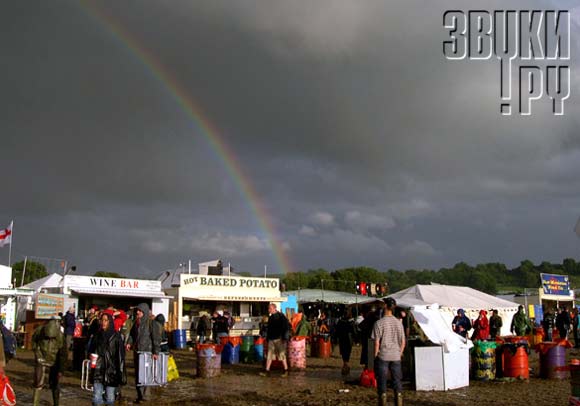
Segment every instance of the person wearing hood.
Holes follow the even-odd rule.
[[[133,350],[135,374],[135,376],[139,376],[139,352],[151,352],[154,360],[157,360],[160,349],[160,344],[161,338],[159,334],[159,329],[154,326],[154,321],[150,320],[149,313],[149,306],[145,303],[141,303],[134,309],[135,315],[135,319],[130,332],[127,343],[127,350]],[[145,401],[146,388],[141,386],[136,386],[137,398],[134,402],[138,404]]]
[[[60,397],[60,383],[67,361],[67,355],[66,340],[61,328],[59,317],[55,316],[53,318],[37,328],[34,332],[32,339],[32,347],[35,358],[35,365],[33,381],[33,406],[38,406],[40,403],[40,392],[45,385],[46,381],[46,376],[48,373],[48,385],[52,391],[53,405],[58,406]]]
[[[168,338],[167,332],[165,329],[165,323],[166,321],[164,315],[161,313],[154,318],[155,323],[153,325],[158,329],[158,333],[160,338],[160,352],[169,353]]]
[[[473,328],[474,330],[473,334],[471,338],[473,340],[488,340],[490,333],[490,327],[489,322],[487,318],[487,311],[481,310],[478,317],[473,324]]]
[[[454,318],[452,322],[452,328],[455,333],[465,338],[467,337],[468,331],[472,329],[471,321],[466,317],[463,309],[458,309],[457,314]]]
[[[524,307],[521,305],[519,305],[517,313],[513,316],[510,328],[510,332],[513,334],[515,333],[516,336],[524,336],[528,334],[532,329],[531,323],[530,322],[524,311]]]
[[[126,384],[125,350],[120,333],[115,330],[113,316],[107,312],[102,312],[100,319],[100,328],[91,344],[90,353],[97,355],[96,366],[93,370],[93,405],[113,405],[115,401],[115,395],[118,387]]]
[[[490,336],[492,340],[495,340],[498,335],[500,335],[501,329],[503,325],[502,318],[499,316],[497,308],[492,311],[492,315],[489,320],[490,330]]]

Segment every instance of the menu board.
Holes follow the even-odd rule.
[[[35,319],[50,319],[54,316],[58,316],[60,313],[64,313],[64,306],[65,296],[61,294],[53,294],[39,293],[36,300],[35,313]]]

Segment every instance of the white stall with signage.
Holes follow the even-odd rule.
[[[267,314],[267,306],[269,302],[280,303],[287,300],[280,293],[280,283],[278,278],[265,278],[234,276],[187,274],[181,274],[179,287],[166,289],[167,293],[175,297],[177,314],[181,316],[177,318],[177,329],[188,329],[191,321],[203,313],[211,313],[215,311],[229,311],[237,320],[235,328],[239,334],[243,334],[245,330],[255,330],[257,321],[260,316]],[[237,334],[233,330],[231,334]]]
[[[110,304],[118,308],[125,310],[142,302],[146,302],[150,305],[153,314],[163,314],[167,320],[170,298],[162,290],[161,282],[156,280],[149,280],[117,278],[71,275],[66,275],[63,280],[63,294],[73,297],[78,298],[78,310],[82,312],[88,310],[91,306],[96,305],[103,308]]]

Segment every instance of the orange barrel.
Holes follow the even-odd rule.
[[[540,366],[540,377],[546,379],[566,379],[570,376],[568,368],[566,368],[566,341],[560,342],[545,342],[541,343],[536,346],[536,351],[539,352]]]
[[[221,346],[213,344],[197,344],[197,376],[203,378],[211,378],[219,375],[221,370]]]
[[[569,365],[570,373],[571,395],[574,397],[580,397],[580,359],[571,359]]]
[[[243,340],[244,339],[240,336],[229,336],[228,338],[229,343],[231,343],[233,347],[239,346],[242,344]]]
[[[510,377],[522,379],[529,379],[529,359],[528,361],[529,348],[526,340],[515,343],[507,343],[503,345],[503,377]]]
[[[306,337],[302,336],[297,336],[291,338],[288,342],[288,349],[287,349],[289,365],[287,365],[291,368],[304,369],[306,368]]]
[[[329,358],[331,357],[332,349],[331,343],[329,335],[319,335],[317,338],[317,356],[320,358]]]
[[[223,346],[225,346],[229,341],[230,337],[228,336],[221,336],[223,337],[219,337],[220,344]]]

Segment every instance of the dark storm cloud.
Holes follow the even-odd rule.
[[[555,260],[574,255],[577,245],[571,230],[579,209],[580,140],[577,117],[572,112],[578,109],[577,52],[572,54],[572,94],[565,118],[539,112],[528,118],[499,116],[499,62],[450,62],[441,55],[442,13],[449,8],[471,8],[466,2],[442,2],[427,6],[420,2],[393,3],[338,1],[327,2],[134,2],[94,3],[168,70],[188,96],[195,100],[235,152],[272,219],[280,239],[298,267],[335,267],[364,264],[381,268],[414,266],[437,267],[463,260],[516,262],[526,257]],[[203,260],[220,256],[247,270],[275,267],[266,236],[218,157],[158,79],[102,21],[74,2],[38,3],[33,6],[18,4],[4,14],[7,35],[0,37],[3,53],[0,72],[5,79],[0,99],[2,162],[11,171],[2,184],[12,198],[0,205],[0,218],[16,218],[21,235],[15,240],[21,253],[74,258],[88,273],[99,268],[151,275],[188,258]],[[521,8],[547,8],[545,2],[520,2]],[[502,2],[488,2],[485,9],[502,9]],[[550,237],[548,246],[540,235]]]

